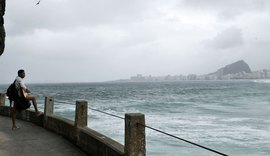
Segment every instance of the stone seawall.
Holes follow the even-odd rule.
[[[16,118],[22,120],[31,122],[46,129],[56,133],[64,137],[89,155],[94,156],[146,156],[145,147],[145,128],[135,123],[145,123],[144,114],[126,114],[125,121],[125,146],[102,134],[94,130],[87,127],[87,119],[88,105],[87,101],[76,101],[76,109],[75,120],[73,121],[59,116],[55,116],[53,113],[54,98],[50,97],[45,97],[45,105],[44,114],[36,118],[35,112],[32,110],[28,110],[22,111],[17,114]],[[5,105],[3,98],[6,98],[0,92],[0,115],[5,116],[10,116],[10,107]]]

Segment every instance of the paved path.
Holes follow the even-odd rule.
[[[0,156],[86,156],[86,154],[82,152],[75,146],[64,138],[32,123],[18,120],[16,125],[21,128],[11,131],[11,118],[0,116]]]

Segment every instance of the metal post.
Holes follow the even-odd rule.
[[[87,126],[87,120],[88,116],[87,115],[88,109],[88,105],[87,101],[82,100],[80,101],[76,101],[76,107],[75,122],[75,127],[83,127]]]
[[[146,148],[145,131],[145,127],[142,125],[145,125],[145,119],[144,114],[136,113],[132,113],[130,114],[125,114],[125,156],[145,156],[146,154]]]
[[[0,106],[4,106],[5,104],[5,99],[6,95],[4,93],[0,93]]]

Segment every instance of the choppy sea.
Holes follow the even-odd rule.
[[[28,88],[37,96],[39,108],[43,110],[45,96],[53,96],[55,100],[55,114],[74,120],[75,112],[74,114],[76,100],[84,99],[88,101],[89,107],[119,116],[124,117],[124,113],[145,113],[146,125],[150,126],[176,136],[207,147],[229,155],[242,156],[270,156],[270,80],[252,80],[248,81],[242,80],[232,81],[190,81],[168,82],[152,82],[122,83],[118,82],[96,83],[69,83],[47,84],[28,84]],[[146,128],[147,156],[176,156],[180,155],[189,156],[213,156],[218,154],[213,153],[182,141]],[[123,144],[124,144],[124,120],[90,110],[89,111],[88,127],[89,127]],[[8,85],[0,85],[0,92],[5,92]]]

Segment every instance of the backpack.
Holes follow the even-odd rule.
[[[17,108],[16,109],[20,111],[23,110],[27,109],[29,108],[31,104],[30,101],[29,101],[24,98],[19,97],[18,94],[18,90],[17,90],[15,85],[16,79],[8,88],[6,94],[8,97],[8,98],[10,101],[11,103],[12,101],[16,102],[17,106],[16,104]]]
[[[6,96],[7,95],[9,100],[12,101],[13,101],[18,98],[18,94],[15,84],[15,80],[8,88],[6,92]]]

